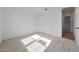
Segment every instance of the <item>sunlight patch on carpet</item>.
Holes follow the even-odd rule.
[[[47,38],[41,36],[37,34],[35,34],[33,35],[28,37],[21,40],[21,41],[25,46],[28,50],[30,52],[41,52],[45,50],[49,45],[51,42],[51,40]],[[40,42],[39,43],[39,41],[40,41]]]

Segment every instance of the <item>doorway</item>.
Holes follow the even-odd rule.
[[[62,37],[65,38],[72,40],[74,40],[74,14],[75,8],[73,7],[67,7],[69,8],[64,8],[62,11]]]

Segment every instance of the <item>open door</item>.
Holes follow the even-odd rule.
[[[74,40],[74,30],[73,32],[74,28],[73,30],[74,26],[73,27],[74,23],[74,8],[64,8],[62,11],[62,17],[63,15],[62,22],[62,37],[65,38],[69,39]]]

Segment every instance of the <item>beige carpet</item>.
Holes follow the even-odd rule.
[[[35,33],[38,35],[40,35],[38,36],[35,38],[32,37],[32,39],[28,38],[33,35],[35,34],[30,35],[25,35],[18,37],[10,39],[5,40],[4,39],[0,45],[0,52],[78,52],[79,50],[79,48],[73,40],[66,39],[57,37],[55,37],[51,35],[44,33]],[[49,43],[51,40],[51,43],[46,46],[47,43],[43,41],[47,41],[45,40],[42,41],[41,38],[40,39],[39,37],[39,36],[47,39],[48,39]],[[38,37],[39,39],[37,40],[36,40]],[[23,41],[24,38],[25,41]]]

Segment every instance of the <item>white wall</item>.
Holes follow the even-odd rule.
[[[42,32],[48,33],[58,37],[61,37],[62,35],[62,8],[50,8],[52,9],[47,9],[49,10],[44,13],[45,14],[40,15],[39,20],[39,31]]]
[[[2,39],[2,8],[0,8],[0,43]]]
[[[31,11],[30,8],[9,8],[5,7],[7,8],[3,8],[3,22],[2,20],[3,24],[3,29],[2,27],[3,32],[2,35],[3,39],[9,39],[10,38],[19,36],[32,33],[39,32],[43,32],[54,35],[54,36],[61,37],[62,33],[62,14],[61,16],[62,12],[61,13],[62,9],[63,8],[48,8],[50,9],[46,12],[48,13],[44,12],[43,8],[34,8],[36,9],[32,8],[31,7]],[[35,11],[35,10],[37,10],[36,14]]]
[[[26,9],[29,9],[27,8],[3,8],[3,32],[2,36],[3,34],[3,39],[6,39],[19,36],[26,34],[35,33],[36,31],[36,14]]]
[[[75,33],[75,39],[78,46],[79,46],[79,29],[75,29],[78,27],[79,27],[79,7],[76,7],[75,10],[75,23],[74,27]]]

